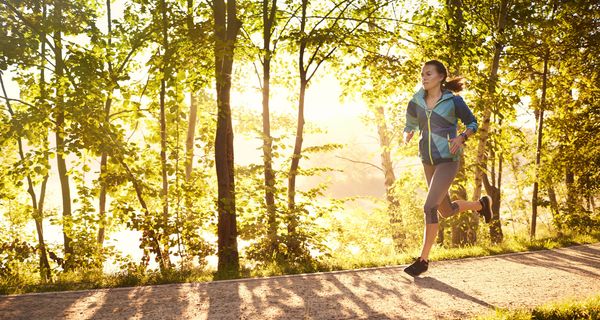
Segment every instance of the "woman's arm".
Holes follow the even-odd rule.
[[[412,101],[407,105],[406,116],[406,120],[403,137],[403,144],[405,145],[409,143],[413,136],[415,131],[419,130],[418,118],[417,117],[416,105]]]
[[[455,96],[454,99],[455,109],[455,113],[457,116],[466,127],[467,128],[465,132],[467,135],[471,135],[476,132],[478,128],[478,124],[476,119],[469,107],[466,104],[461,96]],[[467,133],[468,129],[471,131]]]
[[[466,127],[466,129],[455,138],[450,140],[451,142],[450,152],[453,154],[457,152],[463,145],[466,140],[477,131],[478,127],[477,121],[472,112],[468,107],[464,101],[461,96],[455,96],[454,99],[455,109],[455,113],[457,116]]]

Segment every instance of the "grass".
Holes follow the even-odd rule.
[[[190,269],[188,270],[174,270],[166,273],[162,273],[158,271],[148,271],[142,274],[134,272],[103,273],[102,270],[94,270],[63,272],[56,275],[53,283],[32,283],[26,280],[34,277],[21,276],[20,279],[12,279],[0,278],[0,295],[40,292],[69,291],[104,288],[127,287],[175,283],[198,282],[207,282],[212,280],[213,276],[210,271],[199,269]]]
[[[43,284],[36,280],[36,275],[26,273],[18,278],[0,278],[0,294],[17,294],[35,292],[62,291],[135,286],[192,282],[205,282],[215,280],[216,276],[211,270],[201,269],[188,269],[186,270],[176,270],[166,273],[161,273],[157,271],[135,272],[124,272],[109,274],[104,273],[100,270],[68,272],[56,274],[53,282]],[[568,235],[561,237],[552,237],[542,238],[532,241],[525,237],[507,238],[503,243],[496,245],[488,244],[474,245],[457,248],[436,247],[431,251],[430,260],[435,261],[495,255],[516,252],[531,251],[564,247],[582,244],[596,243],[600,241],[600,232],[586,235]],[[332,257],[315,264],[293,268],[277,266],[270,266],[262,268],[243,268],[240,276],[244,278],[274,276],[278,275],[353,269],[408,264],[418,254],[416,250],[397,254],[386,255],[382,254],[376,255],[361,254],[352,256]]]
[[[526,309],[522,308],[518,309],[496,309],[493,314],[482,315],[472,318],[475,320],[527,320],[531,319],[542,320],[584,319],[600,319],[600,294],[583,300],[578,300],[575,298],[547,304],[533,308]]]
[[[507,237],[504,242],[497,244],[486,244],[470,245],[455,248],[435,246],[430,253],[429,261],[437,261],[486,256],[510,253],[551,249],[577,245],[595,243],[600,241],[600,231],[595,233],[583,235],[579,234],[571,234],[560,237],[555,236],[536,239],[532,241],[525,237]],[[336,258],[330,259],[321,267],[319,271],[325,271],[340,270],[408,264],[420,254],[420,247],[407,252],[391,255],[386,255],[373,256],[366,253],[349,257],[343,260]]]

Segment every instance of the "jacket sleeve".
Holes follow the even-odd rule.
[[[416,106],[411,100],[408,105],[406,112],[406,121],[405,125],[404,132],[412,132],[420,130],[419,129],[419,125],[418,123]]]
[[[456,116],[461,120],[466,127],[470,129],[474,132],[476,132],[478,128],[478,123],[472,112],[468,107],[461,96],[455,96],[454,98],[455,112]]]

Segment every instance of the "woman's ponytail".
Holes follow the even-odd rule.
[[[462,77],[456,77],[454,78],[453,78],[449,81],[443,81],[442,84],[442,88],[444,88],[454,92],[459,92],[463,90],[464,88],[464,78]]]

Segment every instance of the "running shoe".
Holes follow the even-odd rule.
[[[477,211],[480,215],[480,216],[484,217],[485,222],[488,223],[491,221],[492,217],[492,200],[490,196],[487,195],[480,198],[479,201],[482,206],[481,210]]]
[[[428,261],[423,260],[419,257],[415,259],[415,260],[412,264],[404,269],[404,272],[414,277],[415,277],[428,270]]]

